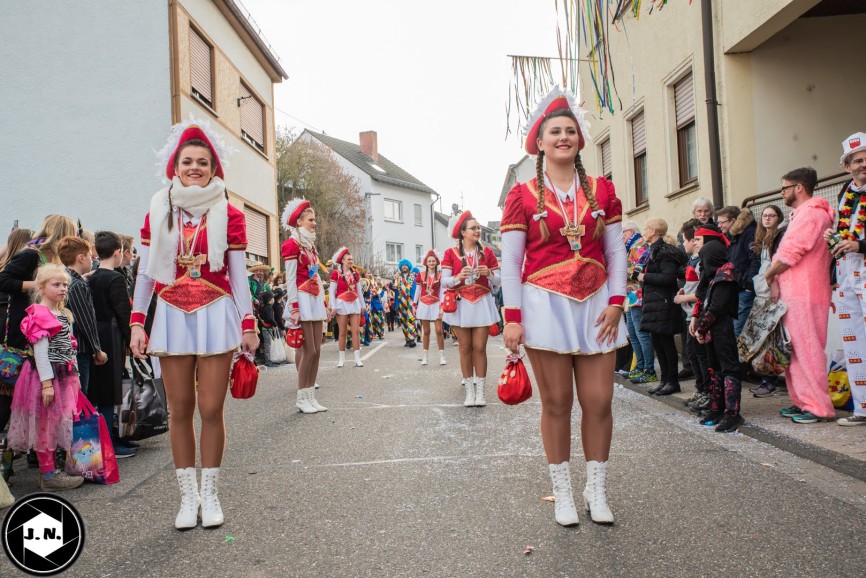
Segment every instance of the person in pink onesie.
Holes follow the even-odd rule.
[[[835,412],[829,396],[827,381],[827,364],[825,350],[831,293],[829,275],[831,256],[822,234],[834,221],[834,211],[825,199],[812,196],[817,180],[816,170],[809,168],[800,168],[783,175],[781,192],[785,204],[793,209],[785,236],[781,242],[766,276],[773,301],[780,299],[789,307],[783,320],[790,335],[793,352],[787,378],[788,392],[795,405],[781,410],[781,414],[797,423],[814,423],[835,418]]]

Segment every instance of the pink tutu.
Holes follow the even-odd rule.
[[[80,384],[77,370],[72,363],[51,363],[55,376],[53,381],[55,398],[47,408],[42,402],[42,384],[33,362],[27,361],[22,366],[21,372],[14,389],[7,439],[10,448],[16,450],[54,451],[57,447],[69,450],[71,445],[73,419],[76,413]]]

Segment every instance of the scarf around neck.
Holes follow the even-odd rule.
[[[157,282],[167,285],[174,284],[180,234],[180,227],[174,221],[182,209],[197,218],[207,214],[207,222],[208,264],[211,271],[218,271],[224,267],[224,256],[228,247],[227,238],[228,204],[225,194],[225,185],[221,178],[215,177],[204,187],[194,186],[184,187],[177,176],[173,178],[172,184],[156,193],[151,200],[149,217],[151,233],[150,253],[146,274]],[[169,222],[173,225],[169,231]]]

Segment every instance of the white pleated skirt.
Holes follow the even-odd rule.
[[[235,350],[240,346],[242,335],[240,315],[231,297],[227,295],[192,313],[187,313],[158,298],[148,348],[148,353],[157,357],[181,355],[193,355],[204,356],[220,354]]]
[[[456,311],[452,313],[446,312],[443,315],[443,321],[447,324],[465,328],[474,327],[488,327],[493,324],[498,322],[500,318],[492,295],[488,293],[476,303],[472,303],[465,299],[459,299]]]
[[[627,344],[627,331],[623,315],[620,321],[617,336],[613,343],[599,343],[596,339],[599,329],[595,324],[600,314],[608,305],[608,289],[604,285],[597,293],[581,303],[544,290],[529,284],[523,284],[522,289],[522,323],[524,330],[525,347],[567,354],[589,355],[609,352]]]
[[[440,302],[438,301],[430,305],[425,304],[419,301],[416,311],[416,319],[421,320],[435,321],[439,319],[440,306]]]
[[[327,313],[324,301],[324,297],[322,293],[315,297],[303,291],[299,291],[297,296],[298,302],[298,306],[301,321],[318,321],[327,319]],[[292,312],[286,311],[290,314]]]
[[[333,308],[338,315],[345,315],[360,314],[363,308],[362,306],[363,300],[359,299],[352,302],[348,302],[338,299],[334,299],[335,305]]]

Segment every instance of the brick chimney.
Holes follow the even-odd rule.
[[[378,162],[378,156],[377,135],[376,131],[366,131],[360,133],[359,137],[360,149],[362,153],[371,158],[374,162]]]

